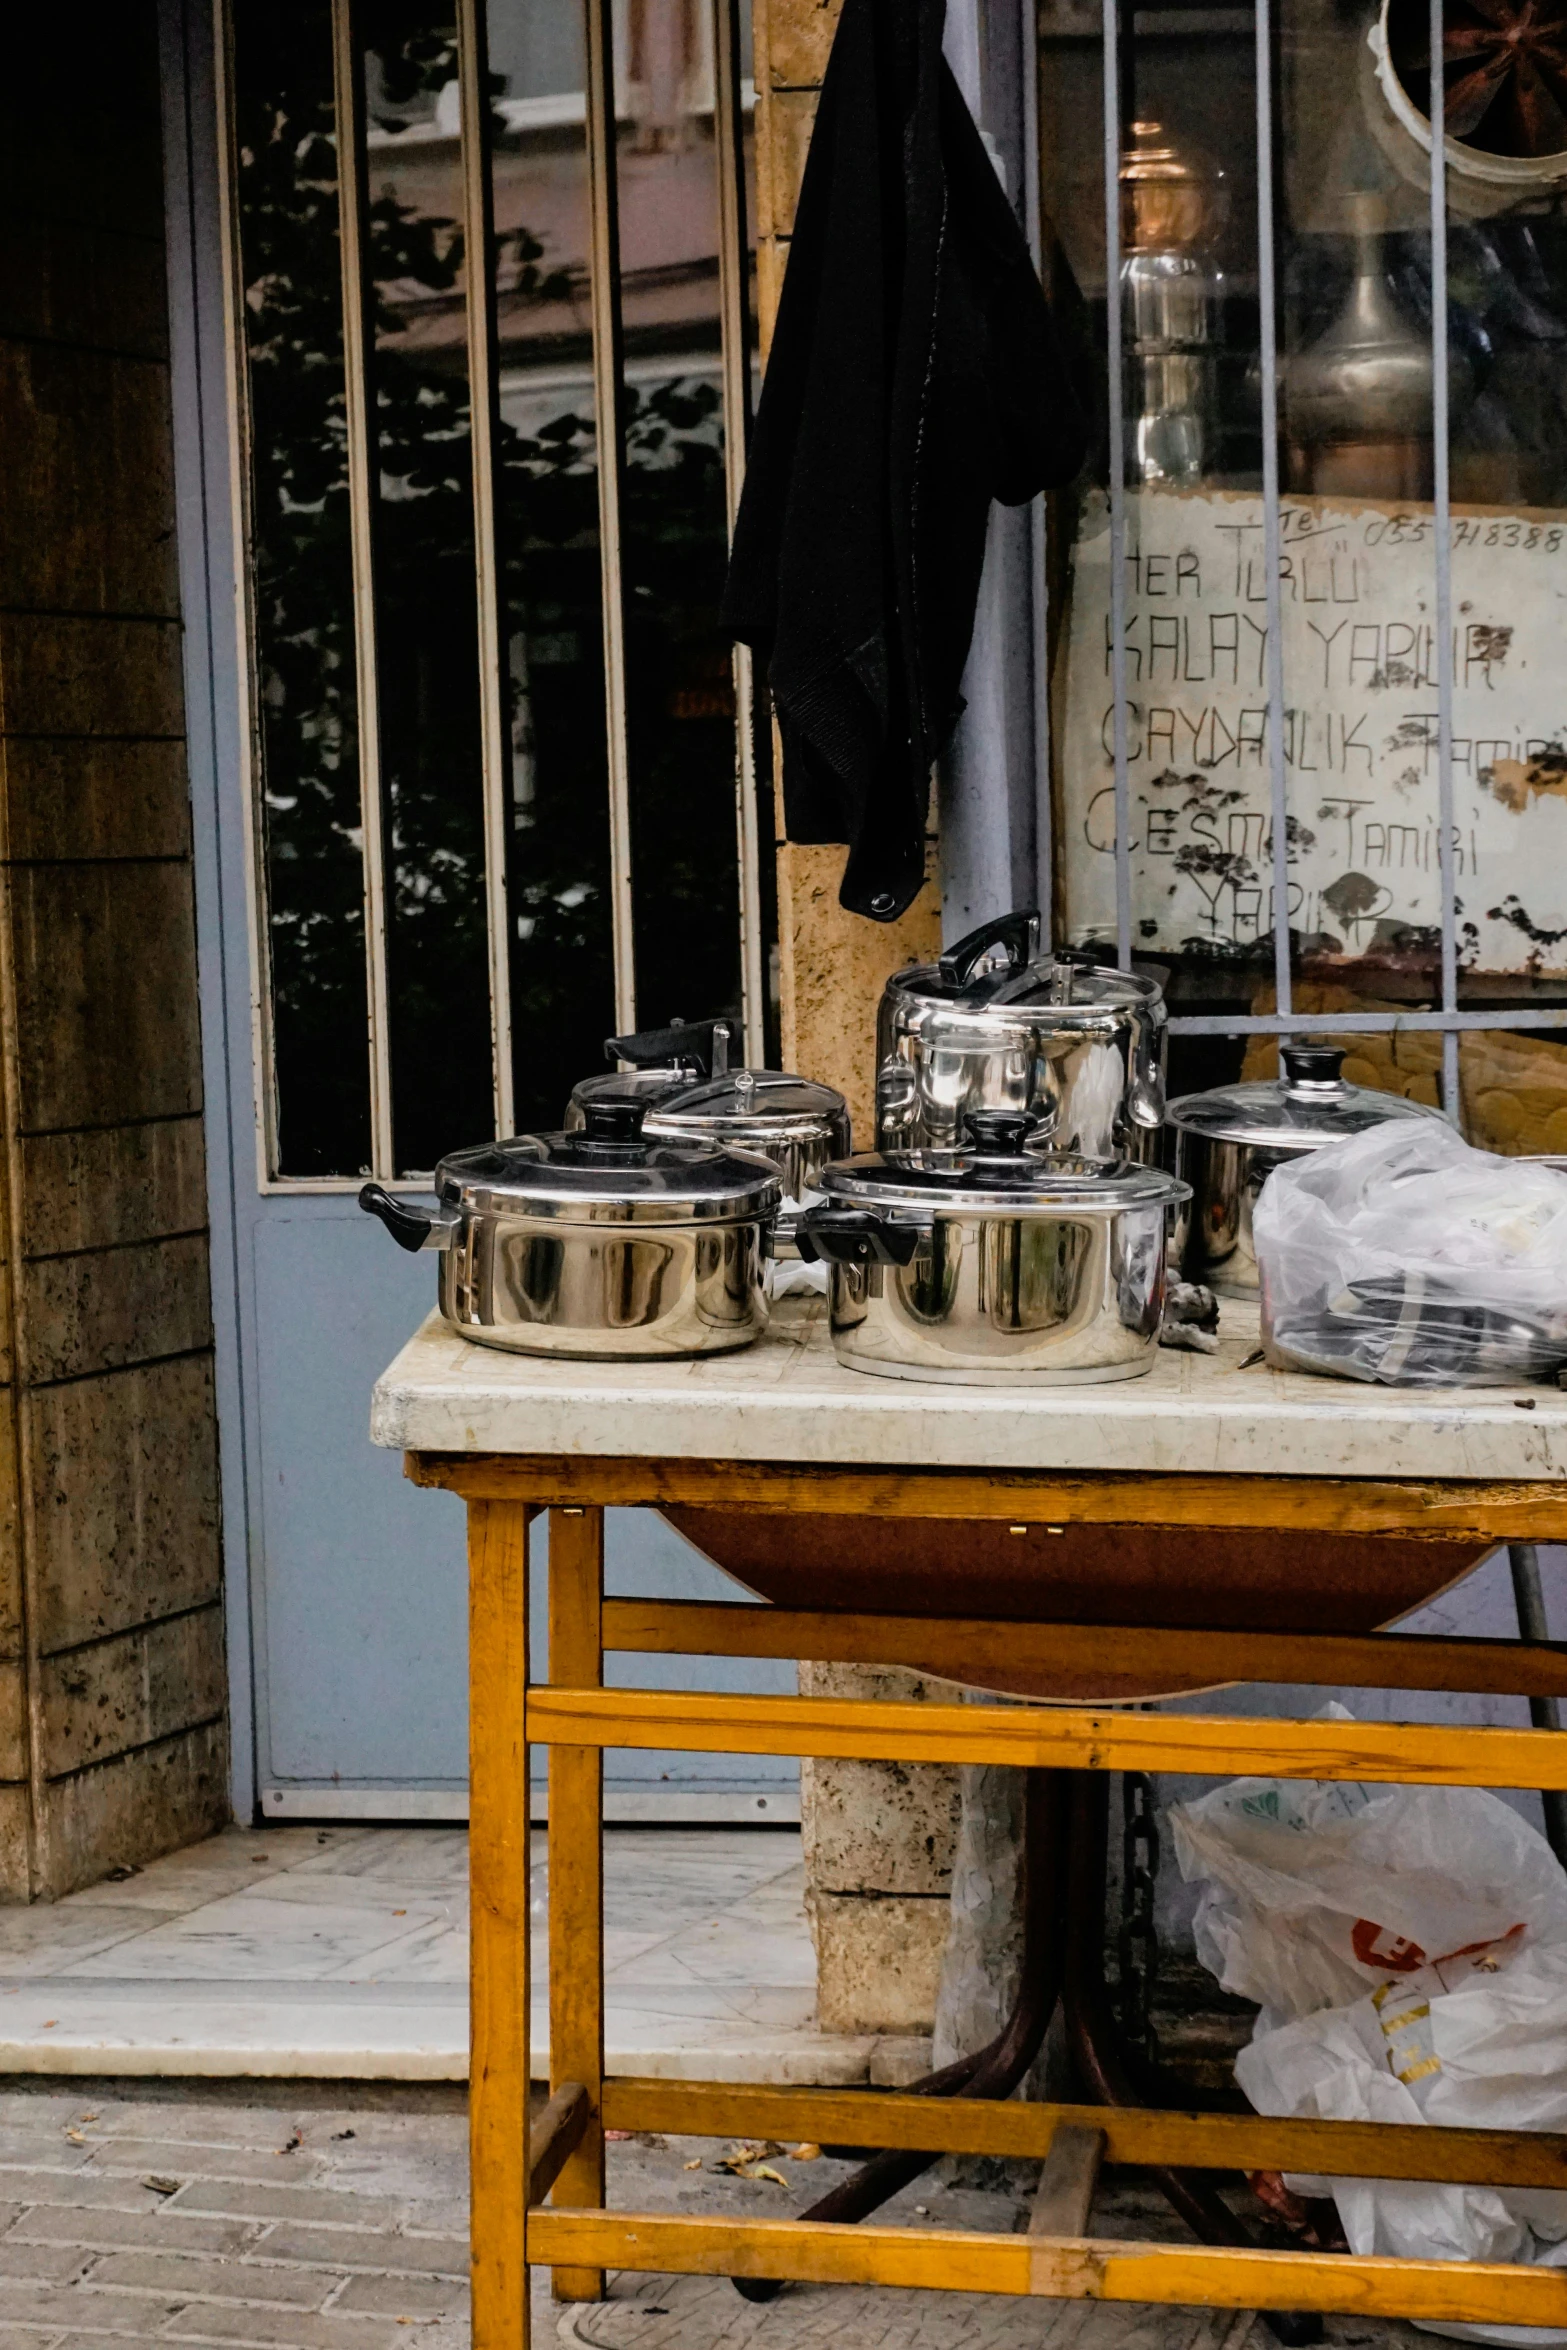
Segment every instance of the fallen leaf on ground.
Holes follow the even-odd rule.
[[[352,2127],[331,2134],[331,2142],[339,2142],[354,2139],[356,2134]]]
[[[146,2188],[163,2196],[170,2196],[177,2192],[184,2182],[176,2178],[155,2174],[148,2174],[141,2182]]]
[[[811,2162],[821,2158],[821,2149],[818,2144],[807,2142],[792,2147],[787,2150],[790,2159],[800,2162]]]
[[[46,2019],[39,2028],[43,2029],[51,2029],[56,2027],[57,2019]]]
[[[787,2187],[788,2181],[775,2171],[766,2167],[764,2158],[784,2151],[777,2143],[770,2141],[755,2142],[745,2141],[730,2147],[709,2166],[713,2171],[748,2178],[766,2178]]]
[[[405,1917],[408,1913],[406,1908],[393,1910],[392,1915],[395,1917]]]
[[[700,2157],[684,2162],[683,2169],[688,2172],[701,2171],[702,2165]]]
[[[290,2154],[298,2149],[303,2141],[303,2133],[297,2125],[293,2130],[287,2142],[276,2151],[281,2155]]]

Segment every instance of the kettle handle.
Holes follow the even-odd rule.
[[[878,1264],[908,1266],[926,1233],[916,1226],[892,1224],[869,1209],[811,1207],[796,1227],[796,1244],[803,1261],[848,1265]]]
[[[612,1062],[624,1062],[636,1069],[653,1069],[681,1062],[692,1064],[701,1080],[728,1072],[728,1051],[738,1025],[733,1019],[719,1017],[687,1023],[676,1022],[667,1027],[604,1039],[605,1057]]]
[[[1010,970],[1016,972],[1025,968],[1037,952],[1040,932],[1040,916],[1037,909],[1020,909],[982,924],[941,954],[937,965],[943,983],[960,988],[967,984],[979,962],[990,949],[1003,944],[1007,950]]]
[[[411,1252],[427,1249],[445,1250],[452,1247],[464,1220],[458,1211],[442,1208],[433,1211],[395,1197],[378,1184],[367,1181],[358,1194],[358,1205],[365,1212],[376,1215],[385,1225],[400,1247]]]

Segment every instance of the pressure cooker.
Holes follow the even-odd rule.
[[[824,1171],[825,1200],[800,1219],[799,1249],[830,1265],[830,1327],[836,1355],[849,1368],[887,1376],[963,1384],[1072,1384],[1131,1378],[1153,1367],[1162,1322],[1169,1217],[1186,1195],[1186,1185],[1150,1165],[1038,1151],[1037,1130],[1023,1113],[970,1111],[959,1148],[859,1155]]]
[[[1277,1080],[1253,1081],[1175,1099],[1168,1107],[1175,1173],[1191,1187],[1190,1208],[1177,1226],[1173,1249],[1187,1279],[1207,1284],[1221,1295],[1252,1299],[1260,1293],[1252,1230],[1253,1208],[1268,1177],[1279,1164],[1388,1120],[1441,1118],[1440,1110],[1395,1095],[1351,1084],[1342,1079],[1343,1049],[1320,1042],[1285,1042],[1279,1047],[1283,1075]]]
[[[643,1132],[651,1139],[706,1143],[761,1154],[778,1168],[784,1194],[773,1237],[776,1255],[794,1255],[794,1231],[802,1203],[816,1194],[823,1167],[853,1150],[850,1118],[843,1096],[833,1088],[784,1071],[729,1067],[730,1024],[718,1019],[606,1039],[606,1057],[630,1065],[583,1079],[574,1088],[563,1119],[566,1131],[580,1131],[591,1104],[634,1100],[644,1108]]]
[[[578,1131],[526,1135],[453,1152],[434,1171],[438,1205],[434,1212],[366,1183],[359,1205],[382,1220],[404,1249],[438,1251],[441,1314],[466,1338],[509,1351],[604,1360],[704,1355],[745,1346],[760,1334],[768,1319],[763,1279],[780,1192],[778,1170],[764,1157],[695,1140],[671,1141],[647,1137],[640,1102],[594,1102]]]
[[[1150,976],[1100,967],[1082,950],[1039,951],[1039,913],[1025,909],[984,924],[942,954],[936,963],[902,969],[887,982],[878,1015],[876,1096],[877,1146],[889,1154],[957,1144],[969,1112],[1003,1110],[1025,1116],[1054,1150],[1088,1157],[1152,1159],[1164,1112],[1165,1006],[1161,986]]]

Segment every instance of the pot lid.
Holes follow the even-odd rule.
[[[1132,1008],[1162,1013],[1163,995],[1157,978],[1101,966],[1087,950],[1064,947],[1039,953],[1040,916],[1030,908],[985,923],[942,954],[935,964],[909,966],[888,980],[888,993],[925,998],[979,1013],[1011,1009],[1030,1013],[1045,1005],[1058,1024],[1092,1026],[1096,1019]]]
[[[1341,1077],[1344,1050],[1328,1044],[1284,1042],[1279,1049],[1284,1072],[1280,1079],[1248,1082],[1179,1098],[1167,1105],[1170,1125],[1214,1140],[1254,1144],[1281,1151],[1301,1154],[1390,1120],[1441,1117],[1441,1112],[1427,1105],[1347,1082]]]
[[[672,1225],[771,1214],[782,1197],[777,1167],[761,1156],[705,1142],[650,1139],[643,1131],[644,1107],[635,1100],[588,1101],[581,1130],[520,1136],[451,1153],[436,1168],[436,1189],[443,1203],[465,1205],[480,1214],[513,1210],[562,1221]]]
[[[645,1103],[648,1134],[677,1137],[685,1131],[734,1141],[743,1147],[749,1134],[804,1137],[832,1132],[846,1116],[844,1097],[831,1087],[781,1071],[745,1069],[725,1072],[695,1083],[687,1076],[649,1069],[598,1076],[581,1081],[572,1092],[573,1107],[583,1111],[590,1102],[634,1099]]]
[[[906,1153],[864,1153],[825,1168],[820,1186],[833,1200],[932,1213],[972,1210],[1009,1214],[1077,1209],[1108,1214],[1124,1208],[1169,1205],[1190,1196],[1190,1187],[1164,1171],[1133,1161],[1097,1159],[1053,1152],[1029,1139],[1041,1129],[1023,1113],[994,1110],[967,1113],[962,1144],[954,1148],[928,1148]]]

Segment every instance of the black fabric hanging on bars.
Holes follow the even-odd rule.
[[[941,50],[946,0],[844,0],[807,160],[734,540],[722,620],[763,661],[782,732],[785,830],[797,842],[849,844],[840,900],[851,912],[892,921],[922,885],[931,767],[958,719],[992,500],[1015,505],[1074,476],[1085,453],[1084,419],[1024,235]]]

